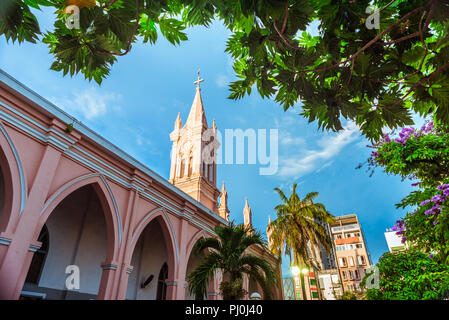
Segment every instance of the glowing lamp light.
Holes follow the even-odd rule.
[[[292,266],[291,271],[294,276],[298,276],[300,274],[301,270],[300,271],[299,267],[295,266]]]
[[[305,268],[301,270],[303,271],[302,272],[303,274],[307,274],[309,271],[309,270]]]

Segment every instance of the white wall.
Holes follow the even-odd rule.
[[[390,252],[392,252],[392,248],[396,247],[400,247],[407,248],[407,245],[402,243],[401,241],[401,237],[397,235],[395,231],[388,231],[384,233],[385,235],[386,241]]]
[[[38,286],[62,290],[66,290],[65,283],[68,276],[65,272],[66,267],[73,264],[78,266],[80,270],[80,288],[77,292],[93,294],[98,294],[102,271],[101,263],[105,261],[107,248],[105,219],[97,196],[92,187],[88,186],[75,191],[59,204],[52,213],[46,223],[49,233],[49,250]],[[93,195],[88,207],[89,195]]]
[[[163,265],[168,262],[168,257],[164,237],[158,221],[151,221],[142,233],[135,247],[131,261],[131,265],[133,266],[133,270],[129,277],[128,281],[127,294],[126,298],[133,300],[156,300],[158,279],[160,271]],[[153,280],[143,290],[140,286],[150,275],[154,276]]]

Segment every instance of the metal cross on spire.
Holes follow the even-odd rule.
[[[195,82],[193,83],[197,85],[197,88],[200,88],[200,83],[204,81],[204,79],[201,79],[199,75],[200,74],[200,70],[198,70],[198,77],[197,81],[193,81]]]

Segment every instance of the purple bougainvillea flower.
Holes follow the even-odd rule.
[[[432,202],[434,202],[436,204],[441,204],[446,200],[448,199],[443,195],[436,195],[432,197]]]
[[[429,256],[429,259],[432,259],[433,257],[433,255],[431,253]]]
[[[421,202],[420,205],[422,206],[427,204],[431,202],[430,200],[425,200]]]

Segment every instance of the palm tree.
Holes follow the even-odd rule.
[[[293,186],[292,194],[288,198],[282,190],[278,188],[273,189],[279,194],[282,203],[276,206],[277,218],[271,222],[268,227],[270,231],[271,249],[280,259],[285,254],[289,256],[290,264],[298,265],[302,267],[307,267],[311,268],[315,271],[320,269],[320,265],[317,258],[315,248],[321,246],[329,253],[332,246],[331,240],[326,230],[326,223],[333,223],[333,215],[328,212],[323,204],[314,202],[319,192],[311,192],[306,195],[304,199],[300,199],[296,191],[296,182]]]
[[[217,225],[214,230],[218,238],[203,238],[198,241],[193,248],[193,254],[197,255],[204,251],[206,255],[201,264],[188,275],[187,279],[189,286],[190,293],[195,295],[196,300],[201,300],[205,296],[209,279],[211,279],[215,270],[220,269],[223,274],[223,279],[228,278],[230,281],[223,281],[220,285],[220,292],[225,300],[234,300],[243,298],[245,292],[243,289],[243,274],[246,274],[254,279],[261,286],[265,299],[271,299],[272,295],[271,291],[274,285],[278,281],[275,270],[272,265],[265,260],[247,252],[249,247],[254,245],[258,245],[267,250],[266,243],[262,238],[260,233],[249,227],[241,224],[236,226],[232,221],[228,226],[222,225]]]

